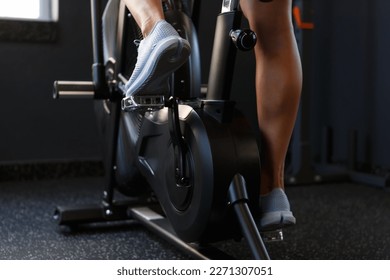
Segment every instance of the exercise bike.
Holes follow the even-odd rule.
[[[200,55],[195,25],[199,17],[199,2],[175,0],[162,0],[166,20],[172,24],[179,34],[190,42],[192,50],[189,60],[182,67],[173,73],[170,79],[170,92],[155,96],[139,96],[129,113],[126,109],[129,104],[124,101],[125,85],[135,66],[138,51],[132,41],[143,38],[140,31],[124,3],[119,0],[109,1],[104,7],[101,0],[91,0],[93,47],[92,81],[84,82],[56,81],[54,85],[54,98],[83,97],[95,99],[97,120],[105,141],[105,153],[106,185],[101,203],[94,205],[73,206],[69,207],[57,206],[54,217],[60,225],[72,226],[91,223],[135,219],[194,257],[203,259],[228,257],[211,246],[213,242],[244,237],[248,244],[254,259],[270,259],[263,240],[283,240],[282,230],[260,233],[254,221],[259,218],[259,207],[260,163],[258,145],[248,121],[235,107],[235,102],[229,99],[236,50],[251,50],[256,42],[256,36],[252,31],[240,29],[242,15],[239,9],[239,1],[222,1],[222,10],[217,19],[213,51],[208,86],[202,86],[200,80]],[[115,200],[116,193],[124,195],[127,199]]]

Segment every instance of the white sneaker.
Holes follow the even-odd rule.
[[[259,226],[261,231],[270,231],[279,229],[283,228],[287,226],[295,225],[296,219],[290,209],[290,204],[286,195],[282,188],[274,188],[270,194],[260,197],[260,201],[261,217]]]
[[[178,69],[181,65],[185,63],[191,51],[191,49],[188,41],[180,37],[176,30],[166,20],[160,20],[154,27],[149,35],[139,43],[137,62],[134,70],[130,78],[125,87],[126,91],[126,97],[134,96],[139,94],[152,95],[165,95],[169,90],[168,79],[172,72]]]

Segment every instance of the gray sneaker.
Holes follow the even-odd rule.
[[[290,205],[287,197],[283,189],[279,188],[274,188],[272,192],[267,195],[260,197],[260,201],[261,217],[259,226],[261,231],[270,231],[279,229],[283,228],[287,226],[295,225],[296,220],[292,213],[290,209]]]
[[[168,77],[183,64],[184,64],[190,55],[191,49],[188,41],[180,37],[176,30],[165,20],[160,20],[154,27],[150,34],[139,43],[137,62],[134,70],[130,78],[125,87],[126,93],[126,99],[134,97],[138,95],[159,96],[166,94],[169,90]]]

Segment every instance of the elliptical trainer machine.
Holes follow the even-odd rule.
[[[175,0],[162,0],[166,18],[191,45],[192,51],[188,61],[170,77],[170,92],[164,95],[139,97],[137,103],[138,109],[128,112],[123,110],[124,86],[131,75],[137,56],[137,50],[132,42],[141,36],[138,27],[121,0],[110,0],[102,14],[102,0],[91,0],[94,63],[92,67],[93,81],[83,82],[55,81],[54,88],[54,98],[79,97],[95,98],[97,120],[105,139],[105,149],[106,187],[100,204],[66,207],[58,206],[54,216],[60,225],[75,225],[99,222],[135,219],[195,257],[203,259],[210,258],[225,258],[220,255],[209,256],[211,243],[232,238],[246,238],[254,259],[270,259],[254,220],[259,218],[258,202],[260,179],[260,162],[257,142],[245,117],[235,109],[235,104],[230,98],[230,91],[233,74],[235,55],[238,49],[251,50],[256,42],[256,36],[251,30],[240,30],[242,13],[238,10],[239,1],[222,1],[222,12],[218,15],[208,86],[202,87],[200,81],[200,57],[196,31],[191,18],[196,18],[199,11],[199,2]],[[282,240],[282,231],[267,232],[267,239]],[[116,191],[129,198],[121,201],[114,199]]]

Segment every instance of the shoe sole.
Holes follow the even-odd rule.
[[[260,230],[263,231],[272,231],[285,228],[291,226],[295,225],[296,221],[296,220],[291,211],[277,211],[273,212],[267,213],[261,218]]]
[[[135,96],[139,94],[152,95],[165,94],[168,89],[167,84],[167,78],[176,70],[185,63],[189,56],[191,51],[189,44],[184,39],[176,37],[168,37],[157,45],[152,51],[148,60],[138,77],[130,86],[126,94],[128,96]]]

